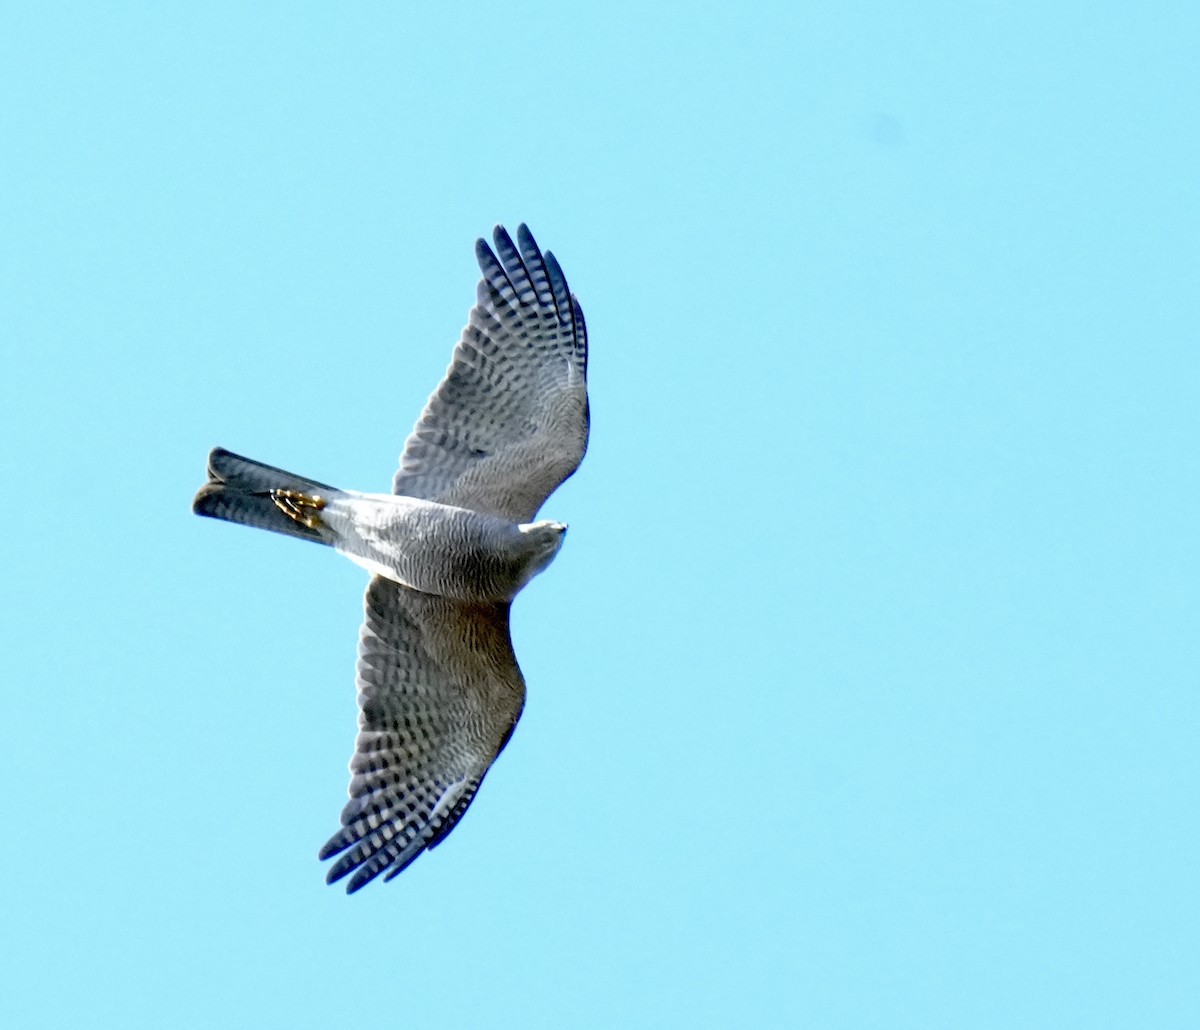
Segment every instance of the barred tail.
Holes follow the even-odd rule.
[[[337,489],[240,456],[221,448],[216,448],[209,455],[208,466],[209,481],[197,493],[192,506],[196,514],[268,530],[324,544],[332,544],[334,538],[321,519],[320,513],[329,497],[341,493]]]

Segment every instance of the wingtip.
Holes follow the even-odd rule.
[[[374,871],[364,868],[358,871],[349,881],[345,888],[346,895],[354,894],[364,887],[378,876],[379,871]]]
[[[334,836],[323,845],[320,849],[317,856],[319,861],[324,861],[344,850],[347,845],[337,843],[341,834]]]
[[[503,223],[496,223],[492,232],[491,244],[483,237],[477,238],[475,246],[476,257],[481,263],[489,259],[495,259],[506,251],[522,254],[530,252],[541,256],[541,250],[527,224],[522,222],[516,227],[516,244]]]
[[[502,251],[516,249],[513,244],[511,236],[503,225],[498,223],[493,230],[493,241],[497,250]]]

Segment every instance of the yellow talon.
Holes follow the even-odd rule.
[[[272,501],[284,514],[310,529],[320,529],[323,523],[318,513],[326,506],[326,501],[318,496],[312,496],[292,490],[276,489],[269,491]]]

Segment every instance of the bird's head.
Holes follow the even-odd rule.
[[[522,539],[523,549],[528,556],[527,574],[523,578],[523,583],[544,570],[557,554],[562,545],[568,526],[563,523],[547,520],[541,520],[533,523],[520,524],[518,528]]]

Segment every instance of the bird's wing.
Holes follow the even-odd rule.
[[[395,876],[423,851],[436,845],[448,834],[468,807],[485,775],[510,736],[524,705],[524,683],[509,640],[509,604],[469,604],[420,593],[376,576],[367,587],[357,670],[359,729],[351,765],[350,800],[341,814],[342,828],[321,848],[320,859],[341,855],[327,873],[330,884],[353,872],[346,891],[352,893],[382,873]]]
[[[589,427],[587,388],[587,334],[582,311],[552,253],[543,254],[525,225],[519,226],[516,245],[502,226],[494,229],[495,254],[481,238],[475,250],[483,276],[477,287],[477,300],[445,376],[408,439],[392,486],[395,493],[487,512],[519,523],[531,520],[550,493],[577,468],[586,450]]]

